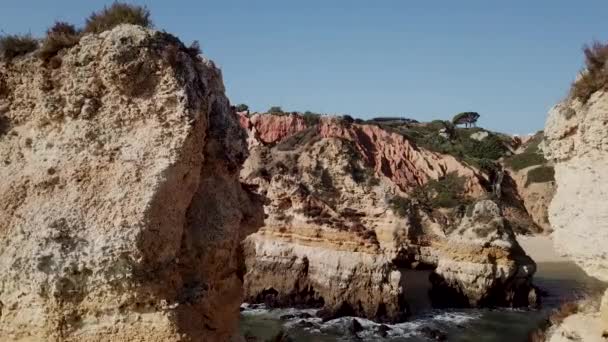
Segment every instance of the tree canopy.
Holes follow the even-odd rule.
[[[475,125],[475,124],[480,116],[477,112],[463,112],[458,114],[453,117],[452,122],[454,125],[458,125],[465,124],[466,126],[471,125]]]
[[[241,112],[248,111],[249,109],[249,107],[245,104],[240,104],[235,107],[235,108],[237,112]]]
[[[272,106],[268,111],[268,113],[276,114],[280,114],[284,112],[280,106]]]

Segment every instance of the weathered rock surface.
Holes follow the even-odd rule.
[[[553,182],[531,183],[528,179],[528,171],[539,166],[532,166],[534,167],[527,168],[517,171],[509,170],[510,173],[515,184],[516,190],[528,214],[535,224],[545,233],[550,233],[552,230],[549,220],[548,215],[549,206],[554,195],[555,191],[555,183]]]
[[[608,209],[606,203],[608,196],[608,134],[606,130],[606,123],[608,119],[608,93],[600,91],[592,95],[590,99],[584,104],[577,100],[569,98],[551,109],[545,128],[546,141],[545,152],[547,158],[554,161],[557,190],[549,209],[549,219],[553,229],[556,248],[579,265],[590,275],[604,281],[608,281]],[[601,321],[598,317],[604,317],[602,330],[608,331],[608,308],[603,304],[603,314],[597,314],[597,322]],[[598,341],[602,337],[595,335]]]
[[[543,153],[542,149],[544,137],[544,132],[538,132],[535,134],[524,137],[522,144],[515,152],[514,158],[521,157],[534,159],[537,164],[525,167],[518,170],[510,167],[509,163],[505,163],[508,179],[512,184],[511,186],[515,191],[529,216],[533,221],[535,225],[539,227],[540,231],[544,233],[550,233],[552,230],[548,217],[549,206],[554,195],[556,186],[554,181],[550,180],[542,182],[534,179],[530,175],[535,169],[542,168],[551,167],[552,163],[548,161],[543,161],[543,158],[539,158]]]
[[[457,305],[520,304],[519,298],[509,294],[499,297],[498,291],[524,292],[534,271],[533,265],[509,234],[511,227],[480,227],[510,243],[501,247],[486,246],[480,243],[467,249],[471,253],[481,252],[484,256],[452,255],[446,246],[453,242],[448,235],[463,218],[456,210],[422,209],[412,197],[412,192],[427,182],[454,173],[464,178],[464,193],[472,198],[485,197],[485,180],[477,170],[449,156],[422,149],[400,135],[388,132],[377,126],[346,123],[335,118],[323,117],[319,124],[268,144],[258,140],[250,145],[250,154],[241,173],[241,179],[267,198],[265,225],[259,232],[248,237],[244,244],[247,272],[245,276],[245,300],[280,305],[314,304],[323,306],[330,315],[353,314],[376,319],[401,320],[407,311],[406,295],[408,280],[399,272],[399,268],[436,267],[442,262],[446,271],[442,275],[454,281],[447,284],[465,295],[467,303],[451,303]],[[474,261],[472,267],[458,261],[467,257]],[[527,275],[518,273],[523,266],[522,262],[529,266]],[[399,210],[394,201],[397,197],[404,200]],[[464,232],[479,228],[470,222]],[[502,214],[499,210],[497,220],[501,222]],[[453,266],[453,272],[448,268],[449,261]]]
[[[78,45],[61,53],[62,65],[53,70],[32,56],[15,60],[10,64],[0,63],[0,104],[3,127],[0,137],[0,294],[0,341],[214,341],[227,340],[235,330],[241,299],[241,264],[238,247],[241,239],[261,224],[261,208],[238,182],[238,169],[248,154],[244,134],[225,96],[220,71],[207,59],[191,56],[179,41],[168,34],[125,24],[102,34],[84,36]]]
[[[470,207],[457,228],[447,236],[446,240],[436,244],[438,265],[431,277],[436,300],[440,306],[453,306],[456,301],[465,306],[485,306],[489,305],[510,306],[536,305],[536,294],[531,283],[532,277],[536,270],[535,262],[527,256],[519,245],[496,203],[489,200],[482,200]]]
[[[248,140],[253,143],[260,142],[267,144],[270,144],[279,142],[286,138],[307,128],[303,118],[301,116],[291,114],[287,115],[273,115],[255,114],[248,116],[245,114],[239,114],[240,125],[247,129],[250,136]]]

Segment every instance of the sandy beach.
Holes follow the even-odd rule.
[[[537,263],[552,262],[562,262],[569,261],[568,259],[558,254],[554,247],[552,239],[550,235],[534,236],[517,235],[517,240],[529,256]]]

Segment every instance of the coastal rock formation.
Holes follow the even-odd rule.
[[[307,126],[303,118],[298,115],[272,115],[254,114],[250,117],[243,113],[239,113],[240,124],[246,129],[250,136],[249,141],[254,143],[259,141],[266,144],[270,144],[279,142],[286,138],[307,128]]]
[[[466,302],[452,301],[451,305],[527,305],[527,298],[534,265],[520,249],[496,204],[478,205],[484,208],[490,206],[495,217],[488,221],[470,222],[485,217],[482,209],[471,209],[475,218],[464,218],[464,205],[451,208],[433,208],[423,202],[425,195],[435,196],[436,188],[424,188],[430,181],[441,185],[448,178],[462,183],[461,193],[440,196],[462,196],[468,199],[483,198],[486,194],[487,181],[479,171],[453,157],[421,148],[403,136],[373,125],[351,123],[332,117],[321,117],[318,123],[287,137],[268,143],[257,141],[250,144],[250,156],[245,163],[241,175],[241,180],[266,198],[264,227],[246,239],[243,245],[247,268],[244,282],[245,300],[273,305],[294,305],[305,304],[322,306],[327,318],[348,314],[389,321],[401,320],[407,312],[407,280],[399,269],[440,268],[440,275],[451,281],[436,282],[438,297],[449,287],[465,296]],[[491,246],[481,242],[466,249],[471,255],[455,255],[449,248],[459,234],[465,234],[469,231],[477,232],[491,243],[506,242],[502,247]],[[463,232],[450,233],[462,220]],[[466,257],[477,263],[470,267],[461,259]],[[526,300],[519,300],[523,292]]]
[[[555,162],[555,175],[557,190],[549,209],[549,219],[554,230],[553,235],[556,249],[574,261],[590,275],[608,283],[608,218],[608,207],[606,203],[608,196],[608,134],[605,129],[608,118],[608,92],[598,91],[591,96],[589,100],[584,103],[577,99],[569,98],[551,109],[545,128],[546,139],[545,156]],[[608,308],[604,298],[603,313],[595,315],[598,323],[603,316],[603,330],[608,332]]]
[[[386,316],[386,320],[397,320],[405,310],[401,298],[400,276],[388,255],[380,253],[380,243],[386,235],[391,236],[397,228],[394,218],[386,217],[385,191],[379,180],[364,172],[350,143],[339,139],[322,139],[292,150],[280,151],[274,148],[272,152],[263,147],[254,148],[242,171],[242,178],[246,183],[257,187],[257,191],[268,199],[264,226],[259,232],[248,237],[244,243],[247,271],[245,278],[245,299],[254,302],[264,301],[277,305],[290,305],[301,304],[322,305],[330,316],[350,313],[366,317]]]
[[[608,135],[605,129],[605,123],[608,118],[608,92],[597,92],[584,105],[575,99],[558,104],[552,109],[546,124],[546,156],[555,162],[555,174],[557,190],[549,209],[551,224],[554,230],[554,240],[558,249],[576,262],[590,275],[604,281],[608,281],[608,252],[602,242],[608,242],[608,206],[604,205],[604,200],[608,198],[608,175],[604,171],[608,169]]]
[[[536,294],[531,283],[532,277],[536,270],[536,265],[518,244],[512,231],[503,217],[497,204],[489,200],[482,200],[471,206],[456,229],[448,235],[446,240],[436,243],[438,265],[431,277],[435,300],[440,306],[453,306],[455,302],[459,302],[464,306],[485,306],[489,305],[510,306],[527,306],[536,304]]]
[[[548,209],[555,192],[555,183],[554,179],[551,175],[553,168],[552,163],[544,158],[542,149],[544,137],[544,132],[539,132],[525,138],[524,141],[511,157],[507,158],[504,162],[507,172],[508,180],[515,191],[514,197],[519,197],[526,211],[536,226],[538,226],[543,233],[550,233],[552,230],[548,217]]]
[[[319,129],[321,137],[335,137],[351,141],[361,155],[367,165],[370,165],[374,172],[388,178],[403,190],[408,191],[419,185],[453,172],[460,176],[465,177],[465,192],[472,196],[479,196],[485,192],[482,183],[483,176],[476,170],[464,164],[451,155],[441,154],[420,148],[402,135],[395,133],[389,132],[375,125],[361,125],[357,124],[347,125],[340,125],[337,118],[328,118],[321,122]]]
[[[244,135],[225,95],[221,74],[211,61],[191,53],[178,39],[168,34],[131,25],[124,25],[97,35],[85,35],[75,47],[60,52],[61,64],[50,67],[31,55],[0,64],[0,116],[3,120],[0,135],[0,242],[0,339],[23,341],[225,341],[235,332],[241,295],[240,240],[261,224],[262,209],[255,196],[242,188],[238,180],[239,167],[248,154]]]
[[[544,233],[548,233],[552,231],[548,216],[549,206],[554,195],[555,191],[555,184],[553,181],[543,182],[530,182],[529,172],[539,166],[535,166],[517,171],[510,171],[517,193],[520,197],[523,204],[529,216],[533,221]]]

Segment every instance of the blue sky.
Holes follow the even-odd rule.
[[[248,103],[253,110],[264,110],[275,104],[287,110],[346,113],[363,118],[385,115],[408,116],[419,120],[446,119],[461,111],[477,111],[482,115],[479,125],[504,132],[525,134],[542,128],[549,108],[566,95],[570,84],[582,65],[582,45],[593,40],[608,40],[608,1],[564,1],[560,0],[524,1],[336,1],[172,1],[151,0],[131,2],[146,5],[151,11],[156,27],[172,32],[188,43],[198,39],[204,52],[222,68],[228,95],[233,103]],[[2,0],[0,7],[0,29],[5,33],[30,33],[40,36],[54,20],[66,20],[80,25],[89,13],[112,1],[84,1]]]

